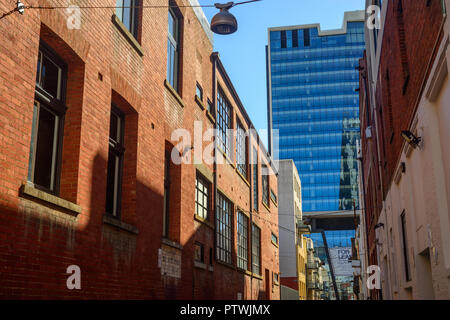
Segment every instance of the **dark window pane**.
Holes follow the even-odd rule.
[[[114,195],[115,179],[115,175],[116,157],[114,153],[110,152],[109,153],[108,158],[107,177],[107,181],[106,202],[106,212],[110,214],[114,214]]]
[[[305,48],[306,46],[310,46],[310,30],[308,29],[303,29],[304,37],[304,44]]]
[[[58,98],[59,70],[57,66],[44,55],[42,62],[42,67],[41,80],[40,84],[45,91],[53,96],[53,97]]]
[[[38,130],[36,150],[35,168],[34,179],[34,183],[38,185],[50,189],[54,189],[51,184],[52,168],[54,149],[54,144],[56,124],[56,116],[45,108],[40,107],[38,125]]]

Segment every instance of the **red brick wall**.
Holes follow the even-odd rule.
[[[237,271],[235,267],[222,266],[213,259],[213,271],[195,268],[193,260],[194,244],[197,240],[205,245],[205,261],[209,263],[209,249],[214,247],[214,216],[209,225],[194,220],[194,207],[196,167],[190,163],[174,167],[170,195],[170,226],[169,239],[182,246],[181,250],[162,243],[164,176],[164,157],[166,147],[178,142],[170,142],[173,129],[184,128],[192,133],[195,119],[203,122],[203,131],[214,125],[194,99],[196,81],[202,85],[205,97],[213,101],[213,67],[211,60],[212,46],[191,8],[182,7],[179,12],[182,16],[182,37],[180,94],[184,107],[163,83],[166,77],[167,9],[144,9],[141,18],[142,28],[138,36],[143,53],[143,57],[130,44],[111,20],[114,9],[82,10],[81,30],[69,30],[63,10],[27,10],[23,16],[15,13],[0,21],[0,298],[134,298],[141,299],[190,298],[202,299],[219,298],[236,299],[238,291],[246,298],[260,298],[267,291],[264,270],[279,272],[277,250],[271,243],[270,231],[277,233],[277,207],[271,203],[270,212],[259,213],[267,220],[258,224],[262,230],[262,279]],[[81,206],[81,212],[78,216],[18,192],[27,179],[38,47],[41,38],[68,64],[67,107],[64,129],[60,197]],[[125,164],[123,180],[122,221],[138,229],[138,234],[104,223],[109,124],[112,101],[125,113]],[[230,164],[217,167],[218,187],[224,189],[235,205],[250,212],[249,187]],[[158,252],[161,248],[181,255],[181,279],[162,275],[158,263]],[[66,269],[71,263],[81,267],[81,290],[68,290]],[[230,94],[235,114],[249,126],[238,105]],[[14,5],[11,1],[0,0],[0,12],[10,11]],[[277,190],[276,175],[269,178],[272,190]],[[272,289],[272,298],[280,298],[275,285]],[[214,166],[204,164],[209,171],[214,175]],[[38,4],[47,5],[55,3],[43,0]],[[176,0],[180,6],[188,1]],[[236,241],[233,261],[235,266]]]
[[[384,196],[386,196],[394,174],[404,141],[401,136],[401,130],[408,130],[413,118],[418,98],[421,94],[423,81],[427,74],[428,63],[435,54],[434,49],[439,37],[440,26],[443,19],[442,6],[441,1],[429,1],[429,6],[427,6],[428,1],[402,0],[403,14],[398,11],[400,0],[396,0],[389,3],[384,30],[376,96],[378,100],[377,111],[382,113],[380,136],[378,137],[380,144],[384,144],[384,150],[381,155],[383,172]],[[409,81],[405,87],[405,73],[409,73]]]

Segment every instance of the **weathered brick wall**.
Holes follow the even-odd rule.
[[[112,21],[113,9],[82,10],[81,30],[68,30],[64,10],[27,10],[23,16],[16,13],[0,20],[0,280],[0,296],[4,298],[142,298],[146,299],[183,298],[209,299],[214,298],[236,298],[239,291],[246,298],[258,298],[265,289],[264,269],[279,273],[277,251],[270,242],[270,231],[277,232],[277,208],[272,204],[270,214],[263,213],[272,224],[259,223],[262,229],[262,259],[263,279],[253,278],[232,268],[220,265],[213,260],[213,271],[195,268],[193,261],[194,242],[199,241],[205,244],[205,261],[209,261],[210,248],[214,248],[214,218],[211,226],[194,220],[194,210],[196,165],[188,164],[170,167],[174,173],[171,189],[169,239],[179,245],[162,244],[165,149],[178,142],[170,142],[173,129],[184,128],[193,133],[195,119],[203,122],[203,130],[213,127],[213,122],[194,100],[196,81],[203,87],[205,106],[208,97],[213,102],[213,67],[211,61],[212,46],[191,8],[181,7],[183,30],[180,57],[181,77],[179,95],[183,103],[163,84],[166,77],[167,24],[167,9],[143,9],[140,16],[142,27],[138,37],[141,50],[134,48]],[[68,64],[67,105],[63,142],[60,197],[78,205],[82,210],[78,215],[33,197],[21,194],[19,190],[27,180],[38,47],[41,38]],[[105,210],[109,126],[111,101],[126,114],[125,165],[123,180],[122,221],[132,227],[127,230],[104,222]],[[235,204],[249,211],[249,187],[230,164],[218,167],[218,186],[224,189]],[[161,248],[181,259],[181,278],[161,276],[158,252]],[[66,268],[73,263],[81,268],[81,290],[68,290]],[[33,5],[67,5],[64,1],[26,1]],[[0,0],[0,12],[10,11],[14,5],[11,1]],[[278,190],[274,176],[269,178],[272,190]],[[272,298],[279,298],[279,289],[272,289]],[[205,169],[213,174],[213,165],[204,164]],[[106,5],[101,0],[89,4]],[[164,5],[168,2],[160,0],[154,3]],[[241,113],[234,102],[235,114]],[[189,3],[177,0],[178,5]]]
[[[382,121],[379,125],[379,141],[382,146],[381,150],[384,197],[389,190],[402,148],[404,141],[401,135],[401,131],[410,129],[413,115],[417,106],[417,100],[421,93],[423,82],[426,75],[429,61],[435,54],[434,49],[439,37],[440,26],[443,18],[441,1],[394,0],[389,2],[384,32],[380,62],[380,67],[376,94],[378,101],[377,111],[382,113]],[[398,9],[401,2],[403,13]],[[409,73],[409,81],[405,80]]]

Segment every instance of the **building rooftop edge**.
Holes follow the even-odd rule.
[[[288,26],[274,27],[268,28],[268,32],[274,31],[289,30],[298,29],[317,28],[319,36],[323,36],[343,34],[347,33],[347,22],[365,22],[365,11],[361,10],[357,10],[355,11],[350,11],[344,12],[344,15],[342,27],[339,29],[321,30],[321,26],[320,23],[297,25]]]
[[[189,0],[189,2],[196,16],[212,45],[214,45],[213,33],[210,29],[210,25],[204,13],[202,8],[201,8],[199,3],[198,0]]]

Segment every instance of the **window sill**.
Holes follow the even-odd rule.
[[[161,240],[161,243],[174,248],[181,250],[183,249],[183,246],[180,244],[176,242],[175,242],[163,237]]]
[[[122,34],[141,57],[145,55],[143,49],[136,39],[125,26],[115,14],[113,14],[112,19],[112,21],[114,25]]]
[[[235,170],[236,168],[236,167],[233,162],[227,154],[218,146],[217,147],[217,151],[218,149],[223,156],[228,164],[231,165]]]
[[[260,280],[263,280],[263,277],[262,276],[255,273],[252,273],[252,277],[256,278]]]
[[[139,233],[137,227],[134,226],[126,223],[122,221],[107,214],[106,213],[103,217],[103,223],[114,226],[125,231],[132,233],[137,235]]]
[[[242,269],[238,267],[236,268],[238,272],[240,272],[249,276],[252,276],[252,273],[250,271],[243,269]]]
[[[273,241],[270,242],[276,247],[279,248],[279,245]]]
[[[208,111],[206,111],[206,114],[209,120],[214,124],[216,123],[214,116]]]
[[[71,214],[76,216],[81,213],[81,207],[75,203],[65,200],[61,198],[38,189],[29,183],[26,183],[21,186],[20,190],[20,194],[39,200],[43,202],[66,210]]]
[[[197,95],[195,97],[195,101],[199,106],[202,110],[205,110],[205,105],[204,107],[203,103]]]
[[[215,261],[219,264],[234,270],[236,270],[236,267],[233,265],[226,262],[224,262],[220,260],[215,259],[217,260]]]
[[[236,171],[237,173],[241,178],[247,185],[249,187],[250,187],[250,183],[248,181],[241,173],[242,172],[238,172],[240,171],[236,168]]]
[[[269,214],[270,212],[270,208],[269,207],[266,203],[262,202],[262,204],[268,211]]]
[[[194,267],[197,268],[205,270],[207,269],[207,265],[204,263],[198,261],[194,261]]]
[[[183,108],[185,107],[185,103],[184,102],[178,93],[171,85],[167,80],[164,80],[164,84],[165,86],[169,91],[175,98]]]
[[[195,220],[201,223],[214,230],[214,225],[213,225],[207,220],[201,217],[196,214],[194,214],[194,220]]]

